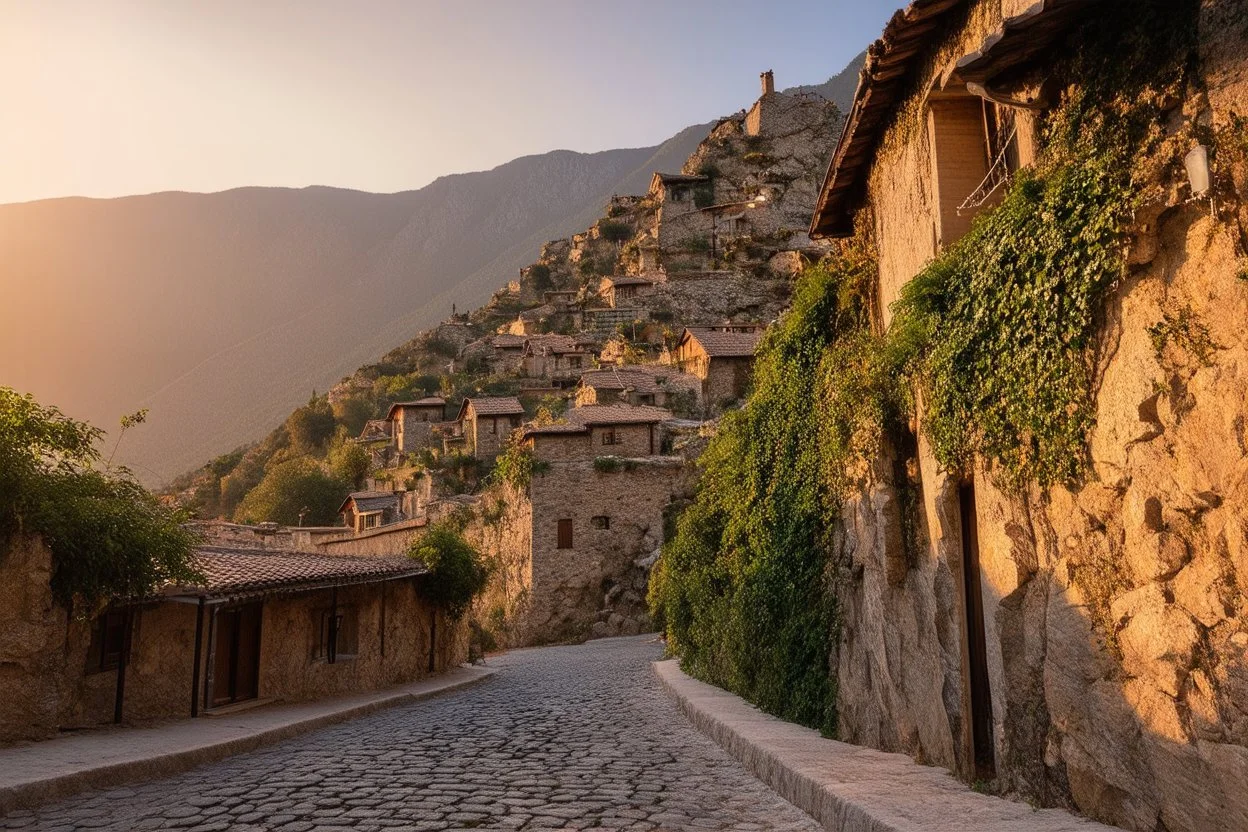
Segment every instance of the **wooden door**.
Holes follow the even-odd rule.
[[[559,519],[557,526],[557,548],[562,549],[569,549],[573,548],[573,521],[570,519]]]
[[[966,627],[970,716],[975,773],[977,777],[989,779],[995,776],[995,751],[991,694],[987,658],[985,626],[978,540],[974,484],[969,482],[959,487],[959,497],[963,555],[963,583]]]
[[[260,644],[260,631],[262,604],[258,602],[219,610],[216,614],[210,701],[214,707],[254,698],[258,695]]]

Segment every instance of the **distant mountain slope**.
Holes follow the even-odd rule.
[[[0,381],[102,426],[115,426],[120,414],[145,406],[152,409],[148,424],[128,435],[119,457],[150,483],[158,482],[265,432],[295,404],[449,313],[453,302],[464,308],[478,305],[533,256],[543,241],[586,227],[613,193],[643,192],[654,169],[679,167],[708,129],[697,125],[656,147],[587,154],[559,151],[518,159],[490,171],[443,177],[418,191],[385,195],[326,188],[246,188],[213,194],[165,193],[108,200],[70,198],[0,206],[0,261],[4,267],[6,302],[0,305]]]
[[[477,306],[533,259],[544,242],[580,231],[594,222],[612,194],[644,193],[654,170],[678,170],[711,126],[695,125],[654,147],[583,154],[564,150],[520,158],[489,171],[442,177],[421,190],[380,195],[333,188],[244,188],[213,194],[165,193],[105,200],[69,198],[0,206],[0,265],[5,302],[0,303],[0,385],[11,386],[111,430],[123,413],[150,407],[149,423],[128,435],[117,457],[150,485],[160,484],[208,459],[264,435],[295,406],[449,314],[453,302],[462,310]],[[861,64],[861,56],[826,83],[808,88],[847,108]]]
[[[865,60],[866,54],[865,50],[858,55],[840,72],[822,84],[800,86],[784,92],[812,92],[820,95],[836,104],[843,114],[848,114],[856,91],[859,78],[859,73]]]

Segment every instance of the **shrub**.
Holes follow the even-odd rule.
[[[271,466],[257,486],[249,491],[235,511],[235,521],[243,523],[274,522],[286,525],[300,524],[300,513],[307,511],[302,519],[305,525],[333,525],[338,519],[337,509],[350,490],[350,484],[330,475],[314,460],[303,457],[297,457]]]
[[[621,244],[631,238],[634,232],[631,226],[627,223],[619,222],[601,221],[598,225],[599,234],[603,239],[617,244]]]
[[[89,609],[107,601],[139,599],[151,595],[165,582],[195,582],[203,579],[192,561],[196,535],[181,525],[182,513],[168,507],[131,479],[124,469],[97,470],[97,444],[103,432],[7,388],[0,388],[0,539],[21,532],[38,534],[53,556],[52,590],[58,601],[68,607],[80,606]]]
[[[539,263],[531,266],[528,270],[527,275],[532,282],[534,289],[539,292],[543,292],[550,289],[553,285],[551,278],[551,270],[549,266]]]
[[[455,620],[461,618],[477,595],[483,591],[488,581],[490,572],[479,551],[466,541],[461,532],[451,522],[443,521],[429,527],[426,533],[411,542],[407,555],[424,564],[430,572],[417,585],[420,596]]]
[[[299,454],[312,454],[321,451],[334,432],[336,425],[334,415],[326,398],[313,395],[308,404],[295,410],[287,419],[285,426],[290,439],[291,447]]]
[[[535,459],[531,448],[519,442],[511,442],[497,459],[493,474],[497,481],[505,483],[518,490],[527,490],[535,473],[541,474],[549,468],[549,464]]]

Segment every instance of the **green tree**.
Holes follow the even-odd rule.
[[[368,400],[352,396],[336,401],[332,407],[333,415],[336,421],[345,427],[350,435],[359,435],[367,421],[373,417],[376,411],[374,403]]]
[[[334,445],[329,451],[327,460],[331,474],[341,482],[349,483],[353,488],[360,488],[370,469],[371,461],[368,453],[359,443],[348,441]]]
[[[319,398],[314,395],[306,406],[296,409],[288,418],[285,425],[290,438],[291,447],[298,453],[308,455],[318,453],[333,434],[336,426],[333,412],[325,398]]]
[[[99,429],[68,417],[8,388],[0,388],[0,538],[22,532],[38,534],[53,554],[52,588],[57,599],[67,606],[92,607],[107,601],[145,597],[168,581],[191,582],[203,579],[192,562],[196,535],[181,525],[182,515],[136,484],[125,469],[101,471],[94,466],[100,461],[97,446],[104,434]]]
[[[551,269],[546,264],[535,264],[529,268],[527,275],[532,282],[534,289],[539,292],[543,292],[552,288]]]
[[[431,572],[418,585],[421,596],[453,619],[460,619],[468,609],[474,598],[484,590],[490,575],[490,570],[479,551],[468,542],[453,522],[443,521],[429,527],[426,533],[412,542],[407,555],[424,564]]]
[[[331,525],[336,521],[338,508],[350,489],[350,485],[329,474],[316,461],[305,458],[295,458],[271,466],[257,486],[248,492],[234,514],[235,521],[244,523],[273,522],[293,526],[300,522],[300,512],[307,510],[302,522],[306,525]]]

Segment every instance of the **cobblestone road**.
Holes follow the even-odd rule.
[[[160,781],[87,794],[31,812],[18,812],[0,820],[0,828],[142,830],[174,828],[198,830],[434,830],[457,829],[818,830],[813,820],[763,786],[717,746],[691,727],[660,689],[648,663],[661,655],[659,645],[637,638],[597,641],[581,646],[518,651],[492,660],[500,672],[482,685],[423,702],[395,708]]]

